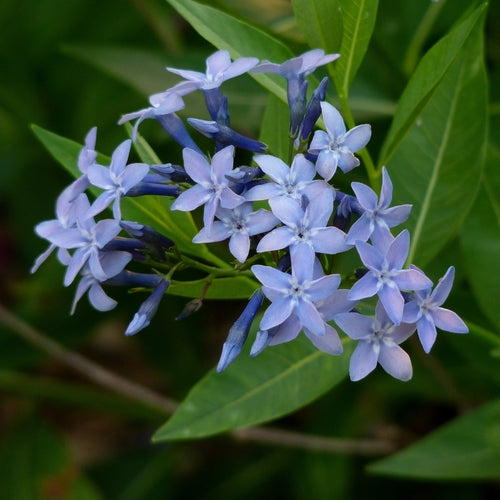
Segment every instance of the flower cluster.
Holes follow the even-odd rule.
[[[306,77],[320,66],[332,63],[339,54],[326,55],[319,48],[280,64],[249,57],[231,61],[228,51],[218,50],[206,60],[206,73],[166,68],[185,79],[173,87],[150,97],[151,107],[124,115],[119,123],[135,120],[131,139],[135,141],[141,121],[154,118],[182,148],[183,165],[128,163],[132,140],[126,140],[113,152],[109,166],[98,163],[96,149],[96,128],[89,131],[77,163],[82,175],[62,192],[56,203],[56,218],[36,225],[36,234],[49,241],[49,248],[36,260],[33,271],[57,248],[57,258],[67,269],[63,283],[67,286],[80,276],[72,311],[85,292],[94,308],[105,312],[117,304],[103,289],[109,286],[145,287],[153,290],[130,322],[125,334],[132,336],[150,323],[175,274],[187,267],[196,267],[196,256],[184,254],[175,242],[139,221],[122,219],[122,198],[153,195],[175,198],[170,209],[187,212],[203,209],[203,226],[193,239],[194,244],[228,241],[228,250],[235,260],[231,276],[251,272],[259,286],[228,334],[217,369],[222,372],[239,354],[259,311],[264,309],[250,354],[255,357],[267,347],[290,341],[302,331],[318,349],[335,356],[344,350],[336,327],[358,343],[349,363],[351,380],[360,380],[380,364],[386,372],[403,381],[412,376],[411,359],[399,345],[416,331],[424,350],[428,353],[436,339],[436,328],[455,333],[467,333],[467,327],[455,313],[441,307],[450,292],[455,272],[451,266],[433,290],[433,282],[417,267],[404,268],[410,248],[410,235],[406,229],[394,235],[391,230],[408,219],[411,205],[391,206],[393,187],[387,170],[383,167],[380,197],[370,186],[353,181],[351,195],[334,188],[338,167],[345,175],[361,163],[354,154],[368,145],[372,128],[366,123],[347,130],[340,112],[326,101],[327,77],[322,80],[308,101]],[[232,130],[227,98],[220,88],[225,81],[248,72],[273,72],[286,80],[290,117],[289,136],[291,149],[288,162],[270,153],[265,144]],[[183,98],[193,91],[202,91],[211,121],[188,117],[189,127],[214,140],[214,156],[204,154],[177,113],[185,107]],[[364,267],[348,276],[333,273],[336,254],[355,251]],[[240,148],[254,153],[252,165],[235,165],[235,153]],[[374,317],[359,313],[358,303],[376,296]],[[203,295],[189,303],[179,317],[184,317],[199,308],[211,280],[207,280]],[[146,265],[147,273],[125,269],[129,266]],[[91,204],[87,195],[89,188],[100,193]],[[113,218],[94,219],[110,208]],[[321,117],[326,130],[314,128]],[[347,286],[360,275],[351,288]]]

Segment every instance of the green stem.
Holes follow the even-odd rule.
[[[223,269],[204,264],[189,257],[185,255],[181,255],[182,262],[192,268],[200,270],[208,273],[214,277],[233,277],[242,275],[251,277],[254,275],[249,271],[241,271],[237,269]]]
[[[466,320],[466,323],[470,329],[472,333],[479,337],[486,342],[492,345],[496,348],[500,348],[500,336],[476,324]]]
[[[408,47],[405,55],[403,59],[402,67],[404,74],[408,77],[412,74],[420,58],[423,46],[437,17],[445,3],[445,0],[441,0],[438,2],[430,2],[429,6],[416,31]]]
[[[358,152],[364,163],[371,187],[377,191],[379,190],[381,181],[381,171],[377,171],[370,155],[367,149],[364,148]],[[339,93],[339,99],[343,117],[348,129],[351,129],[356,126],[348,101],[348,90],[344,89],[343,93]]]

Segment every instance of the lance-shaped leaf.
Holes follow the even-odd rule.
[[[500,479],[500,456],[498,423],[500,415],[500,400],[496,400],[478,409],[458,418],[401,452],[368,466],[368,472],[384,475],[423,479],[457,480],[478,479]]]
[[[297,24],[312,49],[316,48],[320,48],[324,49],[325,53],[335,53],[339,52],[342,38],[342,17],[340,5],[338,0],[292,0],[293,9]]]
[[[471,32],[478,29],[482,22],[487,3],[483,3],[463,15],[450,32],[433,46],[424,56],[414,73],[401,97],[392,123],[381,152],[379,166],[386,165],[402,141],[417,122],[423,110],[437,90],[455,61],[463,56],[464,46],[471,37]]]
[[[286,104],[275,96],[271,94],[268,98],[268,103],[265,111],[260,130],[260,140],[268,145],[270,154],[278,157],[287,162],[289,143],[288,133],[289,127],[289,110]]]
[[[342,96],[347,96],[349,88],[367,50],[375,24],[376,16],[378,5],[378,0],[338,0],[341,9],[342,25],[342,39],[340,49],[341,56],[335,63],[333,70],[334,81],[338,93]],[[337,29],[335,26],[330,29]]]
[[[412,240],[408,261],[422,266],[432,259],[458,229],[471,205],[478,188],[483,165],[487,133],[487,86],[483,55],[482,16],[473,10],[469,17],[476,19],[455,51],[456,56],[424,99],[419,89],[429,86],[428,68],[443,65],[443,47],[449,45],[449,36],[437,43],[428,53],[409,83],[400,106],[408,111],[405,122],[409,126],[400,141],[396,141],[387,165],[394,187],[394,204],[412,203],[413,209],[405,226],[410,229]],[[397,114],[394,122],[401,123],[401,113]],[[459,25],[461,34],[463,30],[463,20]]]
[[[249,358],[247,349],[222,375],[212,371],[193,388],[174,415],[156,433],[152,439],[157,442],[162,441],[206,437],[236,428],[254,425],[275,419],[299,409],[319,397],[343,380],[347,374],[349,356],[352,349],[352,343],[348,341],[344,344],[344,353],[338,358],[317,350],[302,333],[297,339],[290,343],[268,348],[256,358]]]
[[[500,319],[498,313],[498,298],[500,294],[500,279],[497,271],[500,265],[500,151],[491,146],[488,150],[486,165],[480,190],[472,208],[465,220],[460,236],[465,265],[469,281],[477,301],[486,315],[495,326],[500,330]]]

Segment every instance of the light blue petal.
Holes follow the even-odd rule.
[[[277,228],[267,234],[262,238],[257,246],[256,250],[258,253],[282,249],[288,247],[292,243],[294,236],[294,232],[285,226]]]
[[[337,313],[333,318],[337,325],[351,338],[355,340],[361,340],[367,338],[372,334],[373,326],[373,319],[367,316],[354,312],[347,312],[345,313]]]
[[[431,300],[433,305],[440,306],[444,303],[448,296],[451,290],[454,280],[455,270],[453,266],[450,266],[444,276],[439,281],[434,290],[431,294]]]
[[[239,262],[243,263],[247,259],[250,247],[250,242],[248,234],[241,232],[237,232],[230,238],[229,245],[229,249],[231,253]]]
[[[363,124],[357,126],[350,130],[345,134],[342,142],[342,146],[346,147],[353,153],[354,153],[365,147],[369,141],[371,137],[371,126],[368,124]]]
[[[379,284],[378,280],[372,273],[368,272],[354,284],[348,294],[349,300],[355,301],[370,297],[374,295],[378,292],[379,288]]]
[[[443,308],[438,308],[437,310],[433,310],[431,314],[434,320],[435,325],[442,330],[454,333],[468,333],[469,331],[468,327],[458,315],[454,312],[450,310]]]
[[[291,276],[274,268],[268,266],[258,265],[253,265],[251,269],[253,273],[260,282],[267,287],[286,293],[290,287],[290,282]]]
[[[366,211],[373,212],[378,206],[378,201],[376,193],[372,189],[366,185],[362,183],[358,182],[352,182],[351,185],[353,192],[354,192],[359,203]]]
[[[271,303],[264,313],[262,320],[260,324],[260,329],[264,330],[268,330],[271,328],[281,324],[289,317],[292,312],[293,308],[293,302],[288,298],[283,297]]]
[[[396,379],[403,381],[409,381],[412,377],[412,368],[411,361],[407,353],[400,347],[396,345],[392,346],[388,346],[382,343],[379,355],[378,360],[384,370]]]
[[[350,364],[349,373],[352,381],[357,381],[362,379],[374,370],[377,364],[378,356],[374,349],[373,344],[361,341],[358,344],[350,358]]]
[[[322,111],[322,115],[324,120],[325,126],[329,135],[332,139],[336,139],[345,134],[346,130],[343,118],[337,109],[332,105],[324,101],[320,103]]]
[[[306,334],[315,347],[329,354],[334,355],[340,355],[343,351],[343,347],[338,334],[334,328],[327,324],[325,324],[325,333],[322,337],[314,334],[307,329],[304,329],[305,334]]]
[[[388,315],[391,320],[395,325],[399,325],[402,319],[403,313],[404,304],[404,300],[398,288],[385,284],[383,285],[378,292],[378,295]]]

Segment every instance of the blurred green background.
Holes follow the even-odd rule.
[[[166,89],[176,80],[164,70],[165,65],[202,70],[205,58],[213,49],[162,0],[2,0],[0,7],[0,302],[41,332],[123,376],[178,400],[217,362],[223,340],[243,303],[207,303],[196,315],[183,322],[174,322],[186,301],[168,296],[150,327],[131,340],[122,334],[143,297],[112,290],[120,306],[106,314],[96,313],[83,298],[74,316],[69,316],[74,290],[62,287],[63,269],[51,258],[35,276],[28,273],[33,261],[46,245],[32,231],[36,223],[53,217],[55,197],[71,179],[41,146],[29,128],[33,123],[81,143],[89,128],[98,125],[98,149],[108,155],[127,135],[116,123],[121,114],[145,107],[148,94]],[[202,441],[153,446],[148,439],[166,416],[92,385],[69,368],[16,337],[11,330],[0,324],[0,499],[162,499],[167,498],[240,499],[423,498],[499,498],[499,484],[416,482],[370,476],[363,469],[373,458],[312,452],[255,443],[224,436]],[[275,424],[288,429],[334,437],[381,437],[408,444],[456,415],[463,408],[481,402],[496,393],[498,385],[467,367],[466,349],[487,349],[466,339],[440,338],[433,357],[424,358],[413,348],[415,380],[408,384],[399,383],[378,370],[366,381],[357,385],[347,381],[309,407]],[[394,1],[382,0],[374,40],[353,90],[357,120],[371,118],[374,127],[373,150],[378,148],[407,77],[398,67],[398,42],[413,32],[427,5],[425,0],[410,0],[394,10]],[[295,26],[289,1],[229,1],[212,2],[276,32],[299,51],[303,41]],[[234,108],[246,110],[243,118],[232,120],[237,128],[255,136],[266,103],[261,91],[250,79],[232,87]],[[498,2],[490,7],[488,30],[488,62],[492,75],[492,99],[498,101],[500,46]],[[463,0],[448,2],[437,21],[427,45],[441,37],[469,2]],[[144,123],[142,131],[167,162],[171,144],[152,123]],[[496,120],[492,121],[492,134],[499,145]],[[363,111],[363,99],[379,105]]]

